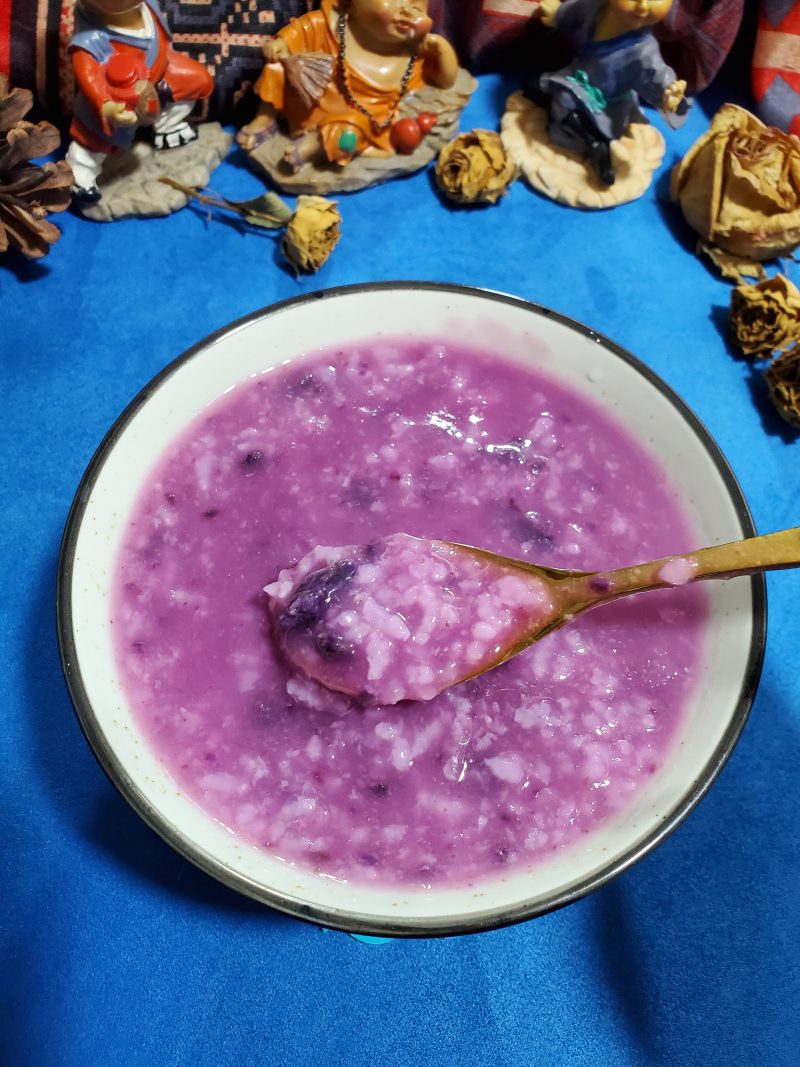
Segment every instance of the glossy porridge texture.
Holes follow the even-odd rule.
[[[424,885],[467,884],[528,866],[574,842],[621,807],[666,758],[699,665],[707,600],[702,590],[684,587],[634,597],[585,615],[501,667],[424,702],[364,707],[286,669],[272,639],[264,587],[318,545],[362,545],[397,532],[469,543],[555,566],[599,569],[689,550],[695,543],[682,509],[655,462],[595,406],[533,370],[439,341],[413,344],[382,340],[297,361],[241,385],[197,419],[165,453],[135,505],[118,559],[113,608],[119,668],[142,728],[170,774],[199,805],[242,838],[300,867],[360,883]]]

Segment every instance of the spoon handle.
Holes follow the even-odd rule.
[[[609,599],[652,588],[675,586],[706,579],[726,578],[769,570],[800,566],[800,527],[702,549],[680,556],[672,556],[642,564],[587,576],[588,592],[595,594],[587,598],[587,602]]]
[[[785,530],[718,546],[705,548],[691,554],[690,561],[696,561],[696,568],[692,580],[749,574],[769,570],[795,567],[800,565],[800,527]]]

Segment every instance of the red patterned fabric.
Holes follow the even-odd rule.
[[[775,126],[800,137],[800,2],[796,0],[762,0],[752,67],[752,85],[759,115],[768,125]]]
[[[11,28],[11,0],[0,0],[0,72],[8,74],[10,70],[10,50]]]
[[[703,89],[713,80],[731,49],[740,27],[744,10],[744,0],[681,0],[675,3],[663,23],[657,26],[655,32],[661,44],[663,57],[689,85],[689,91],[693,94]]]
[[[453,44],[463,65],[474,71],[507,69],[523,66],[532,39],[537,37],[541,28],[532,17],[540,0],[429,0],[429,10],[434,22],[434,29],[445,36]]]

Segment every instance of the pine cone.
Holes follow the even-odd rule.
[[[0,75],[0,254],[12,246],[30,258],[40,258],[47,254],[51,246],[60,236],[60,230],[45,218],[48,212],[61,212],[69,206],[73,179],[69,165],[63,161],[38,165],[30,161],[37,157],[48,154],[60,145],[59,131],[48,122],[31,123],[24,120],[33,103],[31,91],[18,89],[9,90],[7,77]]]

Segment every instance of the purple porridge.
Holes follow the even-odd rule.
[[[687,551],[696,542],[679,502],[656,464],[619,425],[591,403],[540,373],[459,345],[381,340],[304,359],[243,383],[205,412],[173,443],[152,473],[128,522],[115,573],[113,621],[121,676],[143,732],[182,790],[233,833],[289,863],[343,880],[384,885],[465,885],[525,868],[567,846],[631,802],[632,794],[666,759],[698,671],[707,603],[703,589],[683,587],[634,596],[587,614],[488,673],[454,686],[427,701],[368,705],[289,670],[273,633],[276,601],[288,607],[290,574],[317,545],[371,545],[401,530],[418,537],[467,543],[549,566],[598,570]],[[322,554],[317,568],[340,566],[344,557]],[[414,608],[408,629],[426,625]]]
[[[361,703],[393,704],[405,699],[428,700],[453,684],[492,667],[505,657],[505,650],[534,625],[546,621],[554,605],[542,583],[510,572],[493,561],[472,557],[451,544],[396,534],[368,545],[334,549],[318,546],[293,568],[281,572],[277,581],[266,587],[277,639],[287,661],[300,672],[333,690],[358,697]]]

